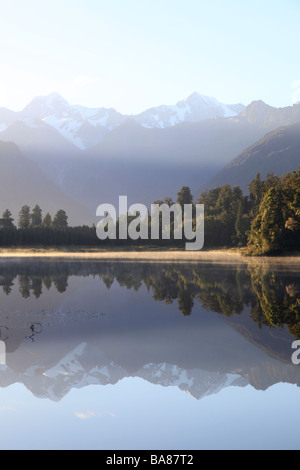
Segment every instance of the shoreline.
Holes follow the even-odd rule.
[[[16,248],[12,249],[3,249],[0,249],[0,261],[11,260],[39,259],[50,260],[72,260],[93,261],[154,262],[212,262],[244,264],[248,264],[252,262],[259,263],[273,263],[300,265],[300,255],[288,256],[268,257],[244,256],[242,251],[234,250],[185,251],[174,250],[152,250],[145,251],[139,250],[125,251],[109,250],[105,251],[89,249],[72,251],[68,250],[48,249],[39,248],[20,249]]]

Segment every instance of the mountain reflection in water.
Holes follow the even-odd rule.
[[[37,396],[59,401],[72,389],[94,384],[100,385],[115,384],[125,377],[140,377],[152,383],[167,386],[176,386],[198,399],[217,392],[228,386],[245,386],[250,384],[257,389],[263,390],[280,381],[300,385],[300,368],[291,363],[291,343],[300,336],[300,268],[258,263],[242,263],[238,265],[202,263],[151,263],[76,261],[29,261],[7,261],[0,264],[0,387],[6,387],[17,382],[22,383]]]

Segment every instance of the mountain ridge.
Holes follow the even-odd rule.
[[[189,186],[196,197],[200,194],[201,190],[209,187],[216,176],[234,159],[268,133],[284,125],[292,125],[300,121],[300,104],[283,108],[274,108],[260,100],[252,102],[238,114],[224,117],[224,105],[219,110],[222,115],[204,119],[194,122],[183,120],[179,122],[172,121],[172,126],[160,127],[155,121],[152,127],[147,126],[132,116],[124,116],[111,109],[99,108],[86,108],[79,105],[72,106],[58,94],[54,93],[45,97],[37,97],[19,114],[13,114],[8,110],[0,108],[0,140],[15,142],[25,156],[36,163],[47,177],[65,194],[80,205],[86,206],[93,215],[100,203],[118,204],[119,195],[126,194],[130,203],[140,202],[148,205],[167,196],[176,199],[176,194],[183,185]],[[191,107],[194,102],[206,102],[214,107],[217,100],[194,93],[186,101],[178,102],[184,111],[181,118],[185,116],[187,101]],[[253,173],[246,175],[248,179],[241,182],[244,189],[259,171],[259,164]],[[229,105],[234,107],[233,113],[240,111],[239,105]],[[267,165],[266,170],[272,171],[272,167]],[[169,108],[168,120],[173,108]],[[223,185],[224,180],[220,179],[219,183]],[[239,181],[232,179],[239,186]]]
[[[287,173],[297,170],[300,165],[300,123],[279,127],[265,135],[255,143],[248,147],[224,167],[207,185],[209,189],[227,184],[234,186],[240,186],[246,193],[248,190],[248,186],[259,172],[262,179],[266,177],[268,173],[273,173],[280,177]]]
[[[240,104],[228,105],[222,103],[215,99],[195,92],[185,100],[181,100],[174,105],[166,105],[150,108],[139,114],[121,114],[113,108],[98,107],[90,108],[80,105],[70,105],[67,100],[55,92],[48,95],[35,97],[21,112],[15,112],[6,110],[1,113],[0,107],[0,130],[9,127],[13,121],[33,119],[38,118],[51,126],[80,149],[84,150],[101,141],[104,135],[108,133],[123,123],[129,118],[137,122],[142,126],[148,128],[162,128],[171,127],[181,122],[196,122],[200,120],[218,117],[231,117],[236,115],[244,109],[244,105]]]

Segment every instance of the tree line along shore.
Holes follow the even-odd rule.
[[[160,205],[165,204],[171,207],[175,202],[183,207],[187,204],[192,204],[194,208],[199,204],[203,204],[205,209],[204,226],[205,239],[204,250],[213,249],[227,249],[236,248],[249,255],[279,255],[285,253],[291,253],[300,252],[300,169],[280,177],[269,173],[263,181],[258,173],[256,177],[249,185],[249,193],[245,195],[239,186],[232,187],[227,185],[202,192],[199,198],[195,202],[189,186],[183,186],[178,193],[176,201],[169,197],[153,202]],[[171,216],[170,239],[146,240],[122,240],[118,238],[118,219],[116,223],[117,239],[100,240],[97,236],[95,225],[89,226],[85,225],[72,227],[68,223],[68,215],[63,209],[59,209],[53,218],[49,213],[43,215],[41,207],[37,203],[32,210],[28,205],[24,205],[20,210],[16,224],[9,209],[5,210],[0,221],[0,247],[7,248],[18,247],[22,248],[29,247],[93,247],[97,249],[121,249],[142,248],[146,250],[151,248],[162,249],[183,249],[186,241],[183,230],[182,239],[174,239],[174,221]],[[128,225],[132,219],[132,215],[128,214]],[[149,215],[149,234],[151,221]]]

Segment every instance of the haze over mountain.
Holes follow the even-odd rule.
[[[247,122],[252,123],[266,130],[273,129],[282,126],[290,125],[296,123],[300,121],[300,102],[295,103],[293,106],[289,106],[281,108],[277,108],[270,106],[261,100],[253,102],[246,107],[244,111],[240,114],[239,119],[245,119]]]
[[[171,127],[182,122],[197,122],[206,119],[213,119],[219,117],[232,117],[242,112],[245,108],[243,104],[226,105],[213,98],[202,95],[198,93],[194,93],[185,100],[180,101],[174,106],[161,106],[152,108],[132,117],[134,119],[144,127],[151,128],[162,128]]]
[[[20,112],[14,113],[4,109],[0,110],[0,131],[5,129],[15,121],[22,121],[31,126],[35,126],[36,120],[41,120],[58,131],[63,136],[80,149],[87,149],[100,142],[105,135],[126,121],[128,117],[136,121],[146,128],[161,128],[170,127],[182,122],[195,122],[205,119],[234,116],[241,112],[244,108],[243,104],[229,105],[223,104],[213,98],[194,93],[185,100],[180,101],[174,106],[161,106],[147,110],[139,115],[123,115],[111,108],[89,108],[78,105],[71,105],[57,93],[53,93],[47,96],[36,97]]]
[[[47,179],[59,187],[63,205],[63,194],[80,205],[87,207],[86,211],[94,214],[98,205],[104,202],[117,204],[119,195],[128,195],[129,203],[140,202],[149,205],[154,201],[169,196],[176,200],[177,191],[184,185],[189,186],[196,197],[200,189],[213,184],[225,184],[228,180],[246,187],[263,165],[257,158],[250,172],[235,178],[236,164],[230,165],[222,175],[233,174],[227,178],[212,179],[236,157],[270,132],[280,127],[300,123],[300,104],[283,108],[274,108],[261,101],[255,101],[245,108],[243,105],[225,105],[214,99],[195,93],[184,101],[179,101],[175,106],[161,106],[147,110],[137,116],[125,116],[112,109],[100,108],[92,109],[77,105],[72,106],[56,92],[48,96],[36,98],[19,113],[0,107],[0,140],[17,144],[24,156],[38,164]],[[264,171],[275,171],[296,166],[295,157],[288,167],[281,163],[274,167],[274,159],[266,159]],[[35,186],[35,179],[31,178],[27,193]],[[13,173],[7,179],[3,173],[3,179],[12,181]],[[77,225],[83,222],[77,217]]]
[[[0,142],[0,163],[1,167],[0,178],[0,213],[2,214],[5,209],[9,209],[12,213],[16,224],[18,219],[18,214],[22,206],[26,204],[32,208],[37,204],[39,204],[44,213],[49,212],[54,216],[58,210],[62,208],[68,213],[70,224],[76,224],[80,220],[84,223],[91,223],[92,217],[87,209],[76,203],[48,178],[44,174],[36,163],[25,157],[14,143]]]
[[[115,203],[120,194],[128,195],[131,202],[139,201],[147,204],[167,196],[174,198],[182,185],[189,185],[193,193],[197,195],[199,188],[203,187],[236,156],[263,137],[266,133],[284,123],[300,122],[300,104],[280,110],[271,108],[261,102],[255,102],[250,105],[238,116],[226,118],[209,119],[194,123],[183,123],[164,129],[150,129],[140,126],[133,120],[128,120],[110,133],[95,147],[86,151],[83,158],[73,162],[72,167],[64,176],[63,185],[68,194],[89,206],[92,210],[96,200]],[[87,186],[83,181],[90,181]]]
[[[250,181],[256,177],[259,172],[263,180],[268,173],[273,173],[279,177],[300,167],[300,123],[288,126],[280,127],[273,131],[267,134],[257,142],[246,149],[234,159],[220,172],[215,176],[209,184],[209,187],[217,187],[226,184],[233,186],[240,186],[246,193]]]

